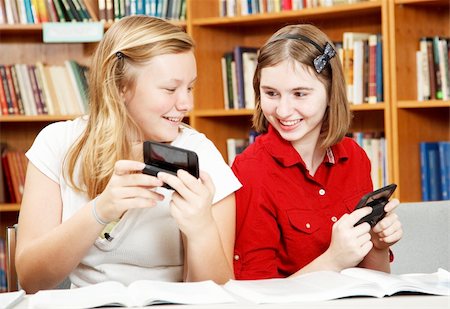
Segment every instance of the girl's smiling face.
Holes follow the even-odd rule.
[[[261,80],[260,84],[261,102],[261,108],[266,118],[285,140],[289,141],[294,145],[317,143],[320,134],[323,118],[327,108],[327,94],[326,89],[322,82],[317,78],[311,68],[295,61],[284,61],[274,66],[268,67],[261,69]]]
[[[152,58],[150,62],[139,69],[136,80],[135,89],[132,91],[125,90],[124,95],[125,103],[130,114],[142,131],[145,140],[151,140],[161,142],[171,142],[177,137],[179,126],[185,116],[193,107],[193,98],[192,91],[197,76],[196,63],[193,51],[183,53],[158,55]]]

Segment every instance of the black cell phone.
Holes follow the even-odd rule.
[[[367,194],[363,196],[355,208],[355,210],[367,206],[372,208],[372,212],[366,216],[360,219],[355,225],[356,226],[364,222],[368,222],[372,228],[374,226],[387,214],[384,210],[385,205],[389,202],[389,198],[391,197],[395,190],[397,186],[396,184],[391,184]]]
[[[145,166],[143,173],[154,176],[156,176],[158,172],[162,171],[176,176],[177,171],[181,169],[185,170],[195,177],[199,179],[199,166],[197,154],[193,151],[188,150],[161,143],[150,141],[145,141],[143,145],[143,153]],[[168,184],[162,186],[169,189],[173,189]]]

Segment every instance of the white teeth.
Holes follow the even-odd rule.
[[[175,122],[180,122],[182,119],[183,118],[169,117],[163,117],[170,121]]]
[[[296,124],[300,122],[302,120],[298,119],[296,120],[288,120],[284,121],[280,120],[279,122],[283,125],[287,126],[291,126]]]

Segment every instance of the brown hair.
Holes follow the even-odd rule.
[[[322,147],[327,148],[339,142],[345,135],[350,127],[351,115],[346,95],[346,87],[341,63],[337,55],[329,60],[329,64],[323,69],[321,73],[317,73],[313,64],[313,60],[321,54],[317,47],[307,40],[293,39],[296,35],[308,38],[323,48],[324,48],[327,42],[334,47],[330,39],[320,30],[314,26],[305,24],[286,26],[276,32],[261,48],[259,52],[257,65],[253,81],[253,85],[255,93],[255,113],[253,117],[253,126],[258,132],[265,133],[268,129],[268,122],[263,113],[261,107],[261,98],[260,89],[261,69],[268,67],[275,66],[281,62],[287,60],[296,61],[306,66],[311,67],[311,70],[324,85],[327,90],[328,104],[329,106],[325,113],[320,136]]]
[[[67,154],[65,162],[64,177],[68,179],[74,189],[86,192],[89,198],[93,198],[104,190],[112,174],[116,160],[131,158],[131,141],[141,138],[142,133],[129,114],[121,96],[124,89],[134,91],[136,78],[140,67],[158,55],[187,52],[193,49],[194,45],[189,35],[181,28],[161,19],[145,16],[130,16],[122,19],[112,25],[99,44],[94,54],[89,72],[89,91],[90,113],[86,129]],[[80,164],[80,179],[74,179],[75,164]]]

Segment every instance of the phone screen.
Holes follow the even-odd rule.
[[[154,163],[158,164],[158,166],[163,167],[171,167],[171,165],[175,165],[179,168],[188,169],[188,154],[185,152],[177,150],[173,148],[169,148],[161,145],[156,144],[152,144],[150,151],[150,160]]]

